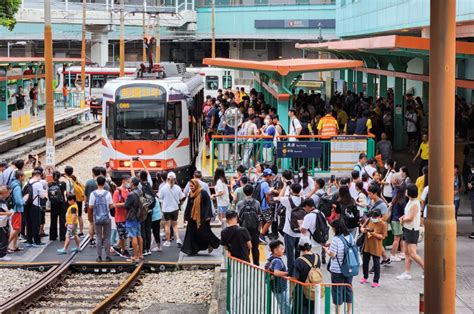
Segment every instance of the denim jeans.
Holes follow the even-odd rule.
[[[460,208],[460,199],[456,199],[454,200],[455,210],[455,218],[457,221],[459,206]]]
[[[287,261],[288,271],[289,274],[292,274],[293,269],[295,260],[299,257],[300,253],[298,249],[299,237],[293,237],[285,233],[284,235],[285,253],[287,257]]]
[[[280,313],[290,313],[290,309],[289,298],[288,290],[286,290],[278,293],[274,293],[276,299],[278,304],[278,308],[280,311]]]

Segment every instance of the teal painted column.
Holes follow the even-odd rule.
[[[351,92],[355,92],[354,87],[354,71],[352,70],[347,70],[347,89],[351,91]]]
[[[457,60],[456,64],[457,68],[457,73],[456,78],[463,79],[467,78],[466,77],[466,73],[465,68],[466,70],[466,64],[465,59],[460,59],[462,60]],[[463,88],[456,88],[456,94],[459,95],[464,96],[465,98],[464,92],[465,94],[465,89]]]
[[[375,75],[373,74],[368,73],[367,76],[367,96],[370,97],[370,96],[375,98],[375,93],[376,95],[375,88]]]
[[[404,95],[403,90],[403,78],[395,78],[394,95],[394,113],[393,120],[394,130],[393,134],[394,134],[393,144],[395,150],[402,150],[404,147],[404,140],[405,132],[403,120],[403,103],[404,103],[403,99]]]
[[[346,72],[345,68],[344,70],[340,70],[340,78],[341,80],[345,80]]]
[[[357,71],[356,74],[356,79],[357,93],[363,92],[363,72]]]
[[[387,98],[387,76],[381,75],[379,77],[379,81],[380,97]]]
[[[287,133],[289,132],[289,127],[288,129],[289,123],[289,118],[288,113],[289,105],[288,101],[277,101],[277,112],[279,116],[279,119],[281,123],[284,127]]]

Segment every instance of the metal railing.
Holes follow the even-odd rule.
[[[352,313],[354,313],[354,297],[352,286],[348,284],[334,284],[326,283],[316,284],[304,283],[290,277],[279,277],[270,271],[228,255],[227,260],[227,287],[226,312],[234,314],[241,313],[283,314],[294,313],[302,314],[341,313],[347,313],[348,302],[352,304]],[[348,293],[352,294],[352,300],[345,300]]]
[[[64,107],[79,108],[81,105],[81,92],[69,92],[66,107],[64,103],[64,98],[62,92],[54,92],[54,105],[57,107]]]
[[[223,0],[219,0],[215,1],[215,7],[241,7],[264,6],[283,6],[306,5],[335,5],[336,1],[334,0],[245,0],[241,1]],[[208,0],[196,0],[196,8],[206,8],[212,6],[212,1]]]
[[[277,164],[279,170],[293,169],[295,171],[304,165],[308,170],[308,173],[313,176],[319,173],[330,173],[331,169],[331,140],[323,138],[317,135],[287,136],[279,136],[275,139],[270,136],[237,136],[237,138],[233,135],[213,135],[210,144],[210,175],[213,175],[216,166],[222,168],[229,173],[235,172],[235,166],[243,165],[248,169],[254,167],[257,163],[272,164]],[[315,157],[295,158],[286,158],[278,157],[276,143],[280,142],[295,143],[290,141],[295,139],[297,143],[308,142],[319,142],[321,151],[320,156]],[[369,159],[375,156],[375,140],[371,137],[367,135],[367,155]],[[234,161],[237,157],[237,163]]]

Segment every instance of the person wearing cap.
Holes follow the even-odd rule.
[[[262,226],[260,238],[260,243],[266,243],[265,239],[265,235],[266,235],[271,225],[273,220],[273,216],[270,205],[271,201],[271,191],[270,184],[272,180],[273,175],[274,175],[271,169],[264,169],[261,181],[257,181],[257,185],[260,184],[260,195],[258,200],[261,205],[261,216]]]
[[[361,178],[364,173],[367,173],[365,168],[367,161],[367,155],[364,153],[360,153],[358,163],[354,166],[353,170],[358,171]]]
[[[317,127],[318,131],[318,135],[319,135],[323,138],[330,138],[338,135],[338,123],[336,119],[332,114],[332,110],[328,109],[327,108],[325,116],[320,119]]]
[[[380,260],[384,252],[383,241],[387,235],[387,225],[382,218],[381,210],[375,208],[368,213],[369,219],[364,223],[360,229],[361,233],[365,234],[365,242],[363,248],[363,278],[361,278],[360,283],[364,284],[368,282],[369,272],[369,267],[370,259],[373,259],[374,269],[374,278],[371,286],[375,288],[380,286],[379,282],[380,276]]]
[[[182,242],[179,236],[179,232],[177,222],[179,213],[180,203],[185,197],[185,196],[180,187],[176,183],[176,174],[173,172],[169,172],[167,176],[167,182],[160,188],[159,193],[159,197],[162,202],[162,210],[165,221],[165,228],[166,240],[163,244],[164,247],[170,247],[171,245],[170,228],[172,228],[175,236],[178,247],[182,247]]]

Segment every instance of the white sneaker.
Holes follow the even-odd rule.
[[[11,258],[7,256],[3,256],[5,257],[1,257],[0,260],[1,261],[12,261],[12,258]]]
[[[181,239],[177,239],[176,242],[179,248],[181,248],[183,243]]]
[[[391,261],[396,262],[400,262],[401,260],[401,258],[399,256],[395,255],[396,256],[392,255],[391,254],[390,259]]]
[[[171,245],[170,241],[165,241],[163,244],[164,247],[170,247]]]
[[[162,251],[161,247],[155,247],[150,250],[153,252],[161,252]]]
[[[401,260],[405,260],[405,254],[403,253],[398,253],[397,255]]]
[[[398,280],[411,280],[412,278],[412,277],[409,273],[405,272],[395,278]]]

